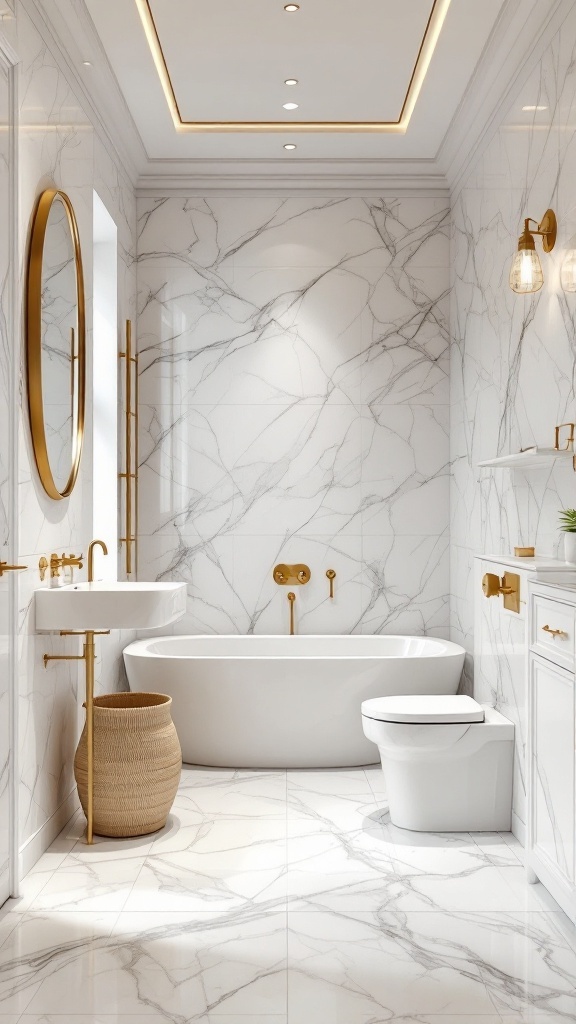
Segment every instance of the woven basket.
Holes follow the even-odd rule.
[[[172,699],[166,695],[151,693],[123,692],[94,698],[94,833],[114,837],[131,837],[155,832],[164,826],[178,788],[182,762],[180,745],[171,716]],[[85,814],[87,805],[87,741],[85,725],[75,756],[74,769],[80,800]]]

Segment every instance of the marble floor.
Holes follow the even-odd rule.
[[[154,836],[131,841],[98,840],[90,849],[82,841],[83,818],[73,819],[23,883],[21,899],[7,903],[0,914],[0,1024],[403,1024],[545,1024],[576,1020],[576,932],[542,887],[525,883],[521,847],[510,834],[416,834],[396,829],[389,821],[380,770],[238,772],[186,767],[168,827]]]

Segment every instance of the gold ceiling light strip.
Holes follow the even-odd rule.
[[[434,0],[398,120],[394,121],[328,121],[294,122],[184,121],[182,117],[150,5],[150,0],[135,0],[146,36],[172,118],[175,129],[179,132],[200,133],[248,132],[276,133],[284,132],[335,133],[367,133],[402,134],[406,132],[433,56],[451,0]]]

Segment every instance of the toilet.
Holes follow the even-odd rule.
[[[362,723],[365,736],[378,746],[386,783],[391,820],[394,825],[416,831],[442,832],[509,831],[511,826],[514,725],[493,708],[481,705],[465,695],[407,695],[375,698],[362,702]]]

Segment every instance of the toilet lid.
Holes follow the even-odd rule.
[[[362,704],[362,715],[379,721],[418,724],[436,724],[478,722],[484,722],[484,709],[473,698],[463,695],[407,695],[403,696],[388,696],[366,700]]]

